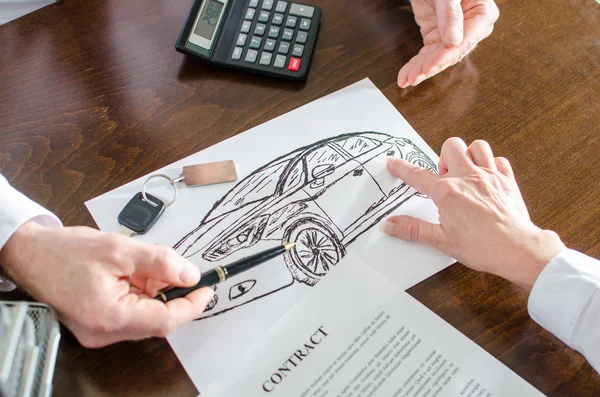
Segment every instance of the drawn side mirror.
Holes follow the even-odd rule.
[[[332,164],[322,164],[315,167],[312,171],[312,175],[313,181],[310,186],[312,188],[319,188],[324,186],[324,178],[329,175],[333,174],[335,170],[335,166]]]

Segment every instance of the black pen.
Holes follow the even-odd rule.
[[[209,287],[224,282],[229,278],[252,268],[284,253],[294,248],[296,244],[292,242],[287,242],[280,246],[241,259],[223,267],[218,266],[201,274],[201,279],[199,283],[192,287],[184,288],[170,288],[159,291],[155,299],[165,302],[182,297],[193,291],[203,287]]]

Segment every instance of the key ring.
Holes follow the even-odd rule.
[[[171,186],[173,186],[174,192],[172,200],[169,203],[165,204],[165,208],[167,208],[173,204],[176,201],[178,190],[176,183],[177,182],[167,175],[163,174],[155,174],[147,178],[143,185],[142,190],[142,194],[143,200],[154,207],[158,207],[159,205],[148,198],[146,194],[146,186],[152,179],[157,178],[162,178],[168,180]]]

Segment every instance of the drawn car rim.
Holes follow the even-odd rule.
[[[332,267],[336,265],[340,259],[338,249],[330,236],[324,232],[316,228],[310,228],[299,231],[296,241],[296,256],[299,263],[310,275],[321,277],[330,271]]]

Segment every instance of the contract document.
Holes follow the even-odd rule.
[[[219,377],[203,395],[211,397],[231,396],[342,397],[435,397],[450,396],[481,397],[504,396],[542,396],[542,394],[500,362],[428,309],[354,254],[348,254],[339,265],[315,288],[309,292],[277,323]]]

